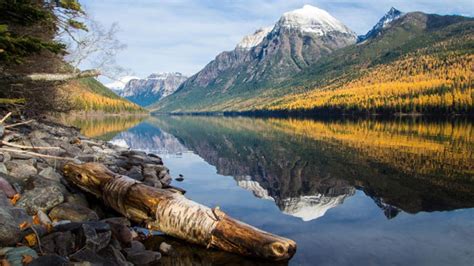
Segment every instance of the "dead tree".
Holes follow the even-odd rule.
[[[290,259],[296,251],[296,243],[292,240],[267,233],[249,225],[231,218],[217,208],[212,209],[187,199],[180,193],[148,186],[131,178],[113,173],[102,164],[94,163],[77,164],[67,163],[64,168],[64,174],[67,180],[82,189],[102,199],[105,203],[131,220],[144,225],[149,229],[157,230],[174,237],[210,248],[215,248],[242,255],[262,258],[276,261]]]

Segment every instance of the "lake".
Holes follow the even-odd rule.
[[[262,229],[295,240],[298,246],[297,254],[287,264],[294,265],[474,265],[474,124],[465,118],[442,121],[430,121],[419,117],[388,120],[362,119],[318,120],[298,119],[188,116],[159,116],[146,118],[116,118],[76,120],[73,124],[81,126],[85,135],[108,140],[115,144],[158,154],[162,157],[172,176],[184,175],[184,182],[173,181],[174,185],[185,189],[188,198],[211,207],[218,206],[229,215]],[[188,257],[163,262],[171,265],[232,263],[236,264],[255,265],[264,263],[181,244]]]

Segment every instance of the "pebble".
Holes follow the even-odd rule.
[[[159,247],[159,251],[164,255],[171,255],[173,251],[173,249],[171,245],[165,242],[162,242]]]

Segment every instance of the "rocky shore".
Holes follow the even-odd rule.
[[[116,173],[126,175],[153,187],[177,189],[169,185],[172,180],[160,157],[153,154],[125,149],[103,141],[90,139],[82,136],[77,128],[65,126],[51,121],[24,121],[9,119],[0,126],[0,265],[151,265],[158,264],[162,256],[170,255],[172,247],[164,242],[152,250],[147,250],[141,242],[146,238],[146,230],[142,230],[127,219],[106,206],[99,200],[81,191],[66,181],[62,174],[62,167],[67,161],[81,162],[100,162]]]

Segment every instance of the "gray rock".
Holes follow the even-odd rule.
[[[74,157],[78,156],[82,154],[82,150],[78,147],[69,143],[70,142],[60,142],[62,143],[58,146],[63,149],[64,149],[69,156]]]
[[[113,218],[111,219],[102,220],[102,221],[110,225],[112,233],[112,234],[116,240],[117,239],[123,246],[130,246],[131,243],[133,239],[133,236],[131,231],[129,227],[130,223],[127,219],[127,222],[126,222],[122,220],[117,220],[120,218]]]
[[[145,245],[138,241],[132,241],[130,247],[122,249],[126,256],[127,256],[146,250]]]
[[[16,193],[15,189],[13,188],[9,182],[2,177],[0,177],[0,191],[3,191],[7,197],[12,198]]]
[[[127,261],[124,256],[120,251],[120,250],[112,245],[109,245],[98,253],[101,256],[109,263],[106,265],[118,265],[129,266],[133,266],[133,264]]]
[[[6,152],[2,152],[1,154],[0,152],[0,162],[6,162],[10,160],[11,160],[11,156],[10,154]]]
[[[82,240],[81,240],[85,247],[96,252],[97,252],[106,247],[109,243],[110,242],[112,233],[110,231],[106,231],[100,232],[96,231],[92,224],[83,223],[81,227],[81,232],[80,236]]]
[[[131,169],[126,172],[125,175],[129,177],[139,181],[143,181],[144,177],[142,174],[142,172],[141,167],[137,166],[132,166]]]
[[[29,133],[29,137],[30,139],[34,138],[39,139],[43,139],[48,137],[52,137],[46,132],[41,130],[33,130],[33,131]]]
[[[0,163],[0,173],[8,174],[8,171],[4,163]]]
[[[21,198],[17,203],[17,206],[20,207],[25,208],[29,214],[33,215],[39,210],[46,212],[53,208],[64,201],[64,197],[59,186],[50,186],[48,187],[36,187],[33,189],[25,191]]]
[[[10,213],[14,219],[18,227],[21,223],[25,222],[32,223],[32,217],[29,215],[28,214],[25,209],[15,207],[10,209]]]
[[[43,177],[54,181],[58,181],[59,182],[62,176],[54,169],[52,167],[48,167],[44,169],[38,174]]]
[[[65,196],[65,202],[67,202],[71,204],[79,205],[84,207],[89,208],[89,204],[84,194],[80,193],[67,193]]]
[[[94,153],[94,151],[88,144],[84,143],[82,143],[81,146],[84,153],[89,154]]]
[[[49,213],[49,217],[54,221],[69,220],[73,222],[96,221],[99,219],[97,214],[92,210],[88,208],[83,206],[70,203],[63,203],[54,207]]]
[[[20,231],[14,218],[11,213],[10,209],[6,206],[0,206],[0,246],[7,246],[14,245],[19,241]]]
[[[61,256],[67,256],[73,253],[77,249],[76,244],[76,236],[69,231],[64,232],[54,232],[44,236],[41,239],[41,245],[43,252],[51,254],[57,254]]]
[[[12,160],[5,163],[10,175],[22,180],[26,179],[37,174],[37,171],[33,164],[33,161],[29,160]]]

